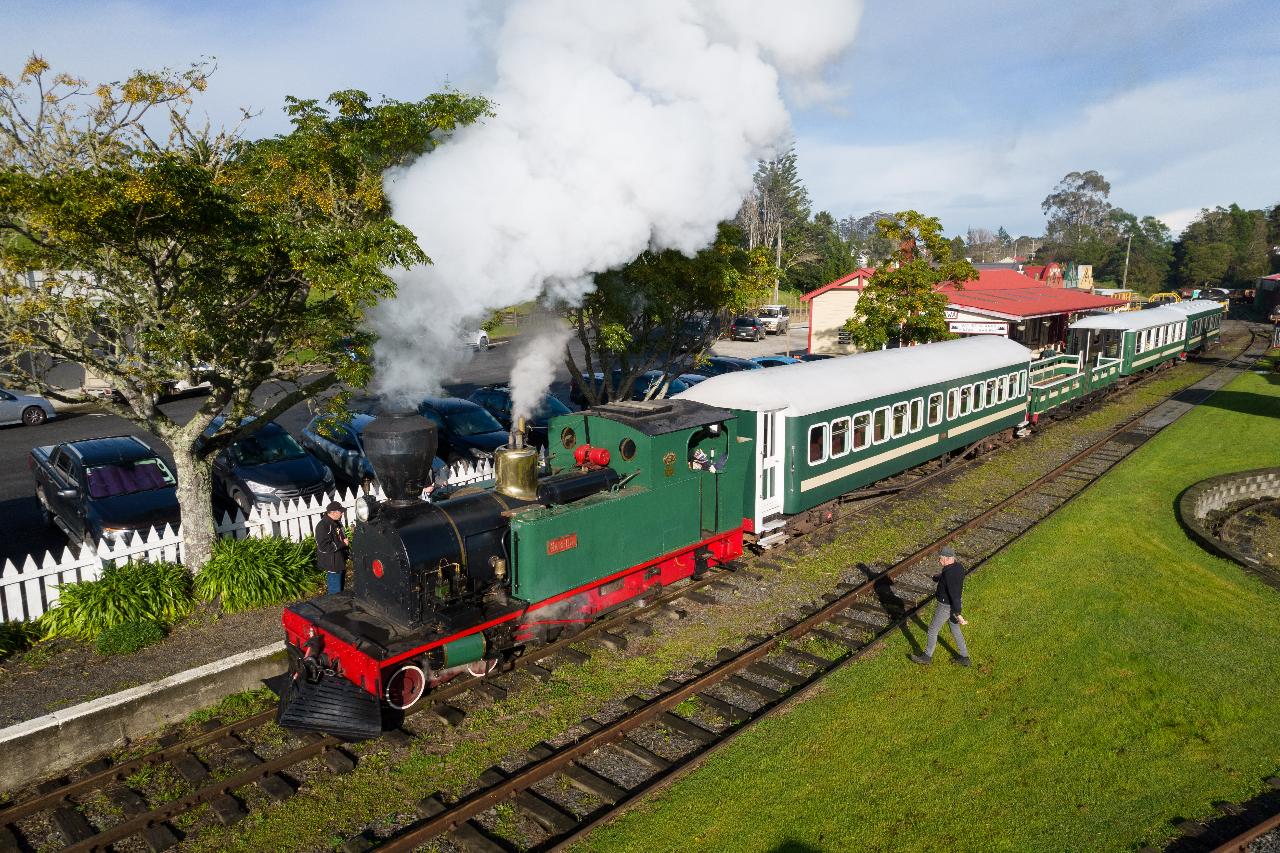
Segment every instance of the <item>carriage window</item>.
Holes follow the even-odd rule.
[[[910,410],[910,431],[913,432],[919,431],[924,425],[924,402],[923,398],[917,398],[911,401]]]
[[[943,401],[943,395],[940,391],[930,395],[929,399],[928,414],[928,426],[936,426],[942,421]]]
[[[1019,375],[1019,395],[1024,397],[1027,393],[1027,371],[1023,370]]]
[[[897,438],[907,433],[908,429],[908,416],[909,404],[905,402],[898,403],[893,406],[893,428],[892,437]]]
[[[889,413],[890,411],[888,407],[883,407],[875,410],[873,416],[873,443],[878,444],[888,440],[889,436]]]
[[[858,450],[867,446],[871,443],[870,436],[870,413],[864,412],[855,416],[853,420],[853,450]]]
[[[973,383],[973,391],[974,411],[981,411],[986,405],[986,395],[984,382]]]
[[[971,385],[964,385],[960,390],[960,415],[963,416],[970,414],[972,410],[973,400],[973,389]]]
[[[995,379],[991,379],[986,381],[986,395],[987,405],[994,405],[1000,402],[997,393],[997,383]]]
[[[996,394],[997,402],[1002,403],[1009,398],[1008,375],[999,377],[998,381]]]
[[[849,450],[849,441],[850,419],[846,417],[832,421],[831,426],[830,454],[832,458],[845,455]]]
[[[827,457],[827,424],[819,424],[810,427],[808,435],[808,460],[810,465],[824,462]]]
[[[950,389],[947,393],[947,416],[950,420],[956,418],[958,414],[958,393],[957,389]]]

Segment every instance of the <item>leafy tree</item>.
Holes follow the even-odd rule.
[[[1270,269],[1271,273],[1280,272],[1280,204],[1275,204],[1266,213],[1268,233],[1268,242],[1270,261]]]
[[[1110,280],[1146,294],[1157,292],[1167,287],[1173,259],[1172,242],[1168,226],[1152,216],[1145,216],[1140,220],[1133,214],[1117,208],[1109,216],[1117,235],[1116,240],[1109,248],[1102,263],[1097,268],[1096,277],[1100,280]],[[1126,277],[1125,270],[1126,251],[1128,255],[1128,271]]]
[[[892,257],[896,247],[879,232],[876,223],[893,215],[883,211],[875,211],[864,216],[856,218],[851,216],[841,220],[839,225],[841,236],[850,244],[853,255],[864,255],[872,265]]]
[[[809,233],[806,240],[812,250],[813,258],[811,262],[793,267],[787,275],[787,283],[790,288],[803,292],[809,291],[835,280],[857,268],[857,263],[851,244],[840,235],[839,227],[832,215],[826,211],[819,211],[807,226]]]
[[[813,231],[810,225],[810,201],[807,189],[800,178],[794,148],[768,161],[760,161],[753,182],[753,188],[744,201],[736,220],[744,236],[748,251],[763,246],[772,248],[780,285],[790,271],[814,264],[819,258]]]
[[[624,267],[595,276],[596,287],[580,307],[569,310],[568,317],[584,356],[581,364],[568,346],[565,350],[565,364],[573,378],[600,372],[606,380],[600,388],[589,382],[579,384],[591,406],[605,402],[612,397],[611,374],[619,370],[618,394],[626,400],[636,379],[649,370],[661,370],[666,377],[679,372],[673,367],[684,351],[698,355],[711,343],[714,318],[722,312],[739,313],[766,301],[775,275],[768,248],[743,249],[741,233],[733,225],[721,224],[714,242],[691,258],[675,250],[647,251]],[[654,395],[664,391],[666,383],[654,388]]]
[[[1008,250],[1012,243],[1012,238],[1004,227],[1000,226],[996,234],[998,248],[1002,251]]]
[[[1233,204],[1225,208],[1205,209],[1184,231],[1175,248],[1178,260],[1178,276],[1185,287],[1196,287],[1211,284],[1233,287],[1245,287],[1269,270],[1271,262],[1271,246],[1267,214],[1261,210],[1247,210]]]
[[[893,341],[899,346],[941,340],[951,337],[945,318],[948,297],[936,289],[939,284],[947,281],[963,288],[963,282],[978,279],[976,267],[962,257],[953,259],[951,244],[941,234],[939,219],[908,210],[881,220],[877,226],[881,234],[897,246],[894,256],[879,265],[857,303],[854,314],[844,325],[855,344],[864,349],[878,349]]]
[[[950,241],[951,249],[951,256],[954,258],[966,258],[968,253],[965,239],[957,235]]]
[[[487,114],[488,102],[449,91],[413,103],[371,102],[355,90],[334,93],[325,104],[289,98],[290,134],[256,142],[191,122],[192,99],[207,86],[209,68],[198,64],[184,71],[137,72],[124,82],[94,86],[64,73],[49,77],[49,64],[33,56],[15,82],[0,75],[0,364],[5,374],[60,400],[79,403],[84,395],[47,384],[44,371],[51,361],[79,363],[107,381],[120,398],[104,403],[111,411],[153,432],[168,444],[176,461],[188,567],[199,568],[210,554],[215,534],[210,500],[212,456],[300,401],[327,391],[340,381],[361,385],[368,377],[368,362],[349,359],[337,342],[356,332],[364,308],[395,290],[385,269],[429,261],[410,231],[391,220],[382,188],[382,172],[431,150],[451,129]],[[211,381],[212,392],[187,424],[175,423],[158,405],[166,386],[183,379]],[[227,424],[207,442],[200,435],[223,410]],[[260,419],[242,426],[251,412]]]
[[[1105,227],[1111,206],[1106,200],[1110,191],[1110,185],[1100,173],[1091,170],[1084,172],[1072,172],[1067,174],[1042,203],[1042,210],[1048,218],[1046,235],[1050,240],[1067,247],[1074,247],[1098,236],[1098,232]]]

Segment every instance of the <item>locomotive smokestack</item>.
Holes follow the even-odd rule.
[[[367,425],[363,433],[363,441],[366,454],[389,502],[394,505],[409,505],[419,501],[422,488],[430,481],[432,464],[437,446],[436,425],[419,415],[408,413],[395,413],[378,417]]]

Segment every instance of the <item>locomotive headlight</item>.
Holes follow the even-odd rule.
[[[367,521],[371,515],[372,505],[372,501],[369,496],[362,496],[355,502],[355,512],[358,520],[362,521]]]

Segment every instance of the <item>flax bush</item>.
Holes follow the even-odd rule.
[[[0,662],[11,655],[25,650],[40,639],[40,631],[37,625],[29,622],[13,621],[0,622]]]
[[[300,544],[277,538],[251,539],[222,539],[214,547],[212,556],[195,578],[195,591],[202,600],[219,602],[224,611],[235,612],[284,602],[319,592],[322,574],[315,566],[315,539],[309,538]]]
[[[49,636],[61,636],[93,641],[105,630],[127,623],[146,621],[170,623],[187,614],[194,605],[190,573],[180,564],[161,562],[131,562],[105,568],[101,578],[94,581],[65,584],[60,587],[58,605],[40,618],[41,629]]]

